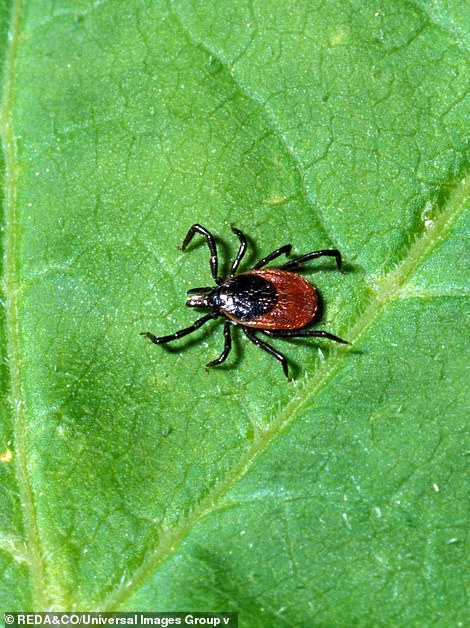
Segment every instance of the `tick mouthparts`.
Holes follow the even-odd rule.
[[[212,307],[209,301],[211,296],[208,294],[195,294],[187,298],[186,303],[186,307],[194,307],[207,308]]]

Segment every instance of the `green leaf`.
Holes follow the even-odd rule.
[[[462,626],[469,621],[464,584],[468,530],[465,471],[468,454],[468,318],[468,183],[465,123],[468,112],[468,12],[463,2],[247,2],[15,0],[1,7],[3,191],[2,429],[0,433],[0,606],[6,610],[238,610],[241,626]],[[271,341],[287,356],[294,379],[286,381],[277,362],[238,333],[227,364],[208,370],[203,365],[219,355],[223,344],[220,320],[165,349],[138,336],[147,329],[160,336],[190,325],[196,314],[184,307],[186,289],[210,283],[209,251],[200,237],[183,254],[178,247],[193,222],[202,223],[216,235],[225,273],[237,247],[230,223],[250,234],[247,265],[290,241],[296,254],[333,246],[342,250],[346,272],[338,273],[329,259],[307,265],[304,274],[321,292],[324,312],[316,326],[350,340],[351,348],[320,340]]]

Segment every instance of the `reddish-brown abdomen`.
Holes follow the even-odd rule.
[[[297,329],[305,326],[312,322],[318,307],[318,292],[309,282],[299,275],[279,269],[261,269],[247,272],[242,275],[255,275],[264,279],[274,286],[277,296],[276,301],[272,309],[248,320],[243,318],[242,324],[248,327],[273,330],[280,330]],[[239,320],[226,312],[227,316],[233,320]]]

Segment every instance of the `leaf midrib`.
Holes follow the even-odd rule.
[[[19,281],[17,263],[18,238],[17,225],[17,193],[19,173],[16,145],[12,121],[13,100],[22,6],[22,0],[13,0],[11,4],[7,47],[4,70],[4,90],[1,108],[0,130],[5,160],[4,207],[4,221],[5,225],[4,242],[5,259],[4,264],[5,316],[5,331],[10,380],[10,403],[13,420],[15,470],[22,509],[24,531],[27,550],[21,556],[26,557],[30,570],[32,597],[35,601],[35,608],[43,610],[49,607],[49,598],[46,586],[45,567],[37,521],[35,500],[28,467],[26,429],[27,423],[24,409],[24,395],[21,380],[21,359],[18,308]]]
[[[191,515],[170,533],[164,537],[151,553],[147,554],[143,562],[104,602],[102,610],[116,610],[123,607],[125,602],[164,562],[177,548],[190,530],[207,515],[212,513],[222,507],[222,500],[228,492],[251,468],[259,456],[264,453],[272,441],[280,435],[292,422],[304,406],[334,375],[347,357],[348,349],[336,349],[320,373],[314,375],[296,395],[259,435],[252,446],[226,475],[224,479],[211,494],[205,497]],[[377,284],[376,297],[370,303],[347,333],[348,338],[353,346],[357,343],[387,306],[396,300],[402,298],[403,287],[413,272],[448,231],[460,215],[470,191],[470,179],[462,178],[449,196],[446,207],[432,225],[423,232],[410,247],[407,256],[402,263],[382,278]]]

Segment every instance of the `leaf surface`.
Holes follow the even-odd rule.
[[[116,1],[19,1],[3,4],[0,27],[3,60],[3,224],[2,397],[0,534],[1,604],[3,609],[160,610],[238,610],[241,626],[464,625],[468,600],[464,588],[468,526],[464,479],[468,440],[468,192],[465,120],[468,115],[468,18],[463,3],[260,2]],[[350,340],[350,349],[320,340],[272,341],[289,359],[293,380],[286,381],[276,360],[234,333],[234,351],[225,365],[206,371],[203,365],[221,354],[222,338],[220,320],[167,348],[150,344],[137,334],[145,329],[162,336],[189,325],[197,316],[183,306],[186,289],[211,283],[208,249],[200,237],[183,254],[178,246],[194,221],[215,233],[224,272],[238,247],[231,223],[251,236],[246,267],[288,241],[296,254],[332,246],[342,250],[346,272],[339,274],[328,259],[307,265],[303,275],[319,287],[324,311],[316,326]]]

